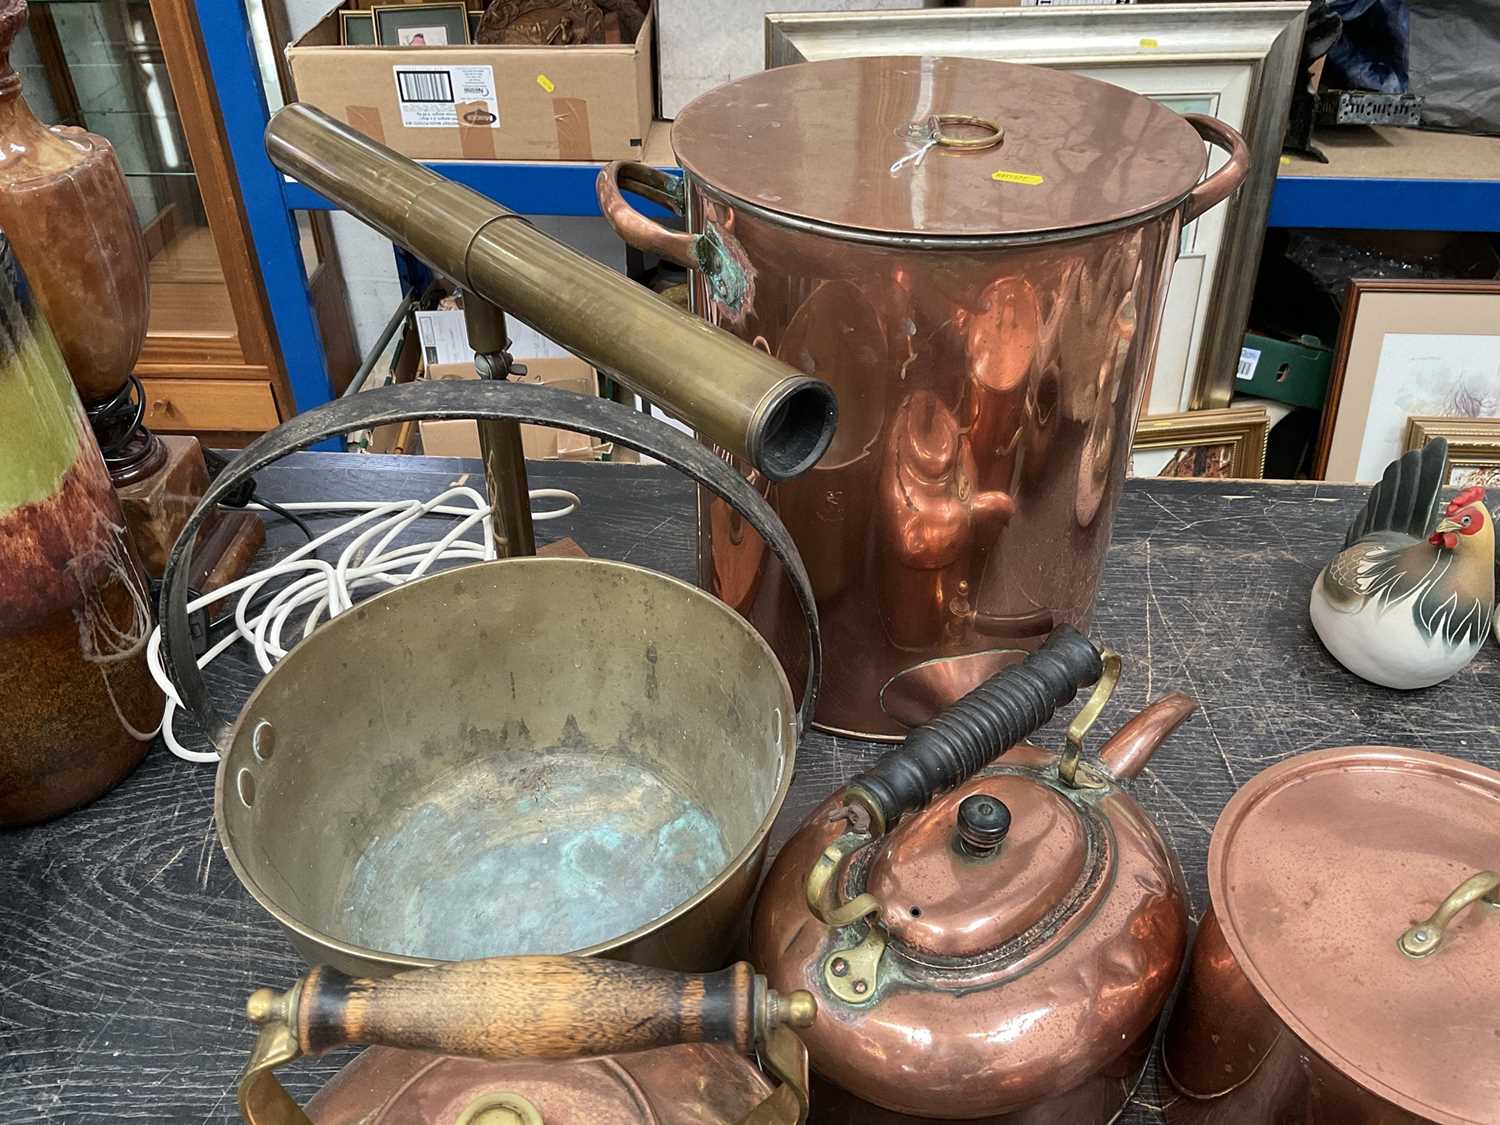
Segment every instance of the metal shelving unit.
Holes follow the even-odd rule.
[[[1500,139],[1375,129],[1378,145],[1363,150],[1342,138],[1329,145],[1330,165],[1301,160],[1283,164],[1270,211],[1270,226],[1500,232]],[[268,115],[243,0],[196,0],[205,50],[221,97],[221,111],[280,344],[299,410],[327,401],[332,392],[308,293],[293,212],[333,208],[326,199],[280,175],[267,160],[261,142]],[[432,161],[427,166],[523,214],[585,216],[598,214],[594,191],[598,163]],[[659,122],[647,147],[652,164],[670,168],[664,124]]]

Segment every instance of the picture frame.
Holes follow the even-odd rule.
[[[377,45],[410,47],[466,45],[471,42],[468,9],[464,0],[445,0],[441,2],[414,4],[382,4],[371,7]]]
[[[374,18],[372,11],[340,10],[340,44],[346,46],[376,46]]]
[[[1475,485],[1489,489],[1500,489],[1500,418],[1483,418],[1415,416],[1408,418],[1404,451],[1419,449],[1434,437],[1444,437],[1448,442],[1448,464],[1445,470],[1444,485],[1452,487],[1466,487]]]
[[[1386,465],[1402,453],[1409,416],[1482,419],[1500,416],[1500,281],[1409,279],[1354,279],[1349,282],[1327,400],[1314,461],[1314,475],[1329,481],[1379,481]]]
[[[1132,463],[1134,476],[1204,477],[1212,479],[1263,479],[1271,416],[1263,405],[1253,404],[1229,408],[1192,411],[1142,418],[1137,426],[1132,447]]]
[[[1243,133],[1252,156],[1251,173],[1236,195],[1189,226],[1167,296],[1162,335],[1143,413],[1150,415],[1229,406],[1278,168],[1305,23],[1306,3],[1229,3],[1130,4],[1107,7],[946,8],[929,10],[771,14],[766,20],[766,68],[822,59],[887,54],[975,57],[1046,66],[1104,80],[1167,103],[1180,111],[1208,112]],[[1225,158],[1215,150],[1208,170],[1219,168]]]

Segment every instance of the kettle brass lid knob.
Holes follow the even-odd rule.
[[[999,798],[987,793],[978,793],[965,798],[957,809],[957,845],[966,854],[977,857],[989,856],[996,852],[1009,832],[1012,818],[1009,809]]]

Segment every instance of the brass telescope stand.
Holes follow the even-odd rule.
[[[513,420],[480,420],[478,428],[487,492],[492,505],[491,518],[499,558],[536,554],[526,467],[519,423]],[[466,329],[475,354],[476,368],[481,379],[506,382],[512,374],[525,375],[525,368],[512,362],[503,310],[471,291],[463,292]]]

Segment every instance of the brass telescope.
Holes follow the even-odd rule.
[[[276,166],[380,231],[474,294],[517,317],[697,429],[706,438],[743,459],[773,480],[787,479],[808,470],[826,450],[835,428],[836,404],[831,388],[652,294],[644,288],[538,231],[522,216],[395,153],[309,106],[293,103],[272,117],[266,135],[267,152]]]

